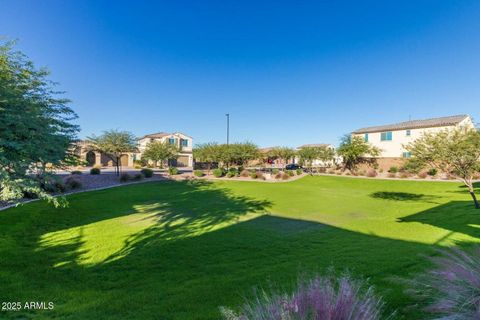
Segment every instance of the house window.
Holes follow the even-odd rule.
[[[188,145],[188,140],[186,139],[182,139],[180,140],[181,146],[187,147]]]
[[[411,152],[403,152],[403,158],[410,158],[411,156]]]
[[[381,135],[381,141],[391,141],[392,139],[392,133],[391,131],[389,132],[382,132]]]
[[[411,136],[411,130],[409,129],[410,130],[406,130],[406,136]]]
[[[169,143],[170,145],[174,145],[175,143],[175,139],[173,138],[169,138]]]
[[[364,141],[367,142],[368,142],[369,137],[368,133],[365,133],[364,136]]]

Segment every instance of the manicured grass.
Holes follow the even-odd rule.
[[[387,301],[389,310],[397,310],[399,317],[409,319],[422,318],[422,313],[407,307],[412,301],[403,293],[402,286],[394,280],[395,276],[407,277],[423,270],[429,266],[426,256],[433,254],[436,247],[457,244],[463,246],[480,241],[480,211],[474,209],[464,188],[455,183],[353,179],[340,177],[307,177],[293,182],[273,184],[269,183],[224,181],[210,182],[169,182],[147,183],[69,196],[70,208],[56,209],[47,204],[38,202],[0,212],[0,301],[54,301],[54,311],[34,311],[0,312],[0,318],[33,317],[40,319],[60,318],[83,319],[219,319],[218,306],[237,306],[251,295],[255,286],[268,286],[271,282],[288,288],[299,273],[322,272],[333,265],[338,271],[348,269],[357,276],[368,277]]]

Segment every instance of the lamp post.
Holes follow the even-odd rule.
[[[226,144],[229,145],[229,116],[230,116],[228,112],[226,115],[227,120],[226,135]]]

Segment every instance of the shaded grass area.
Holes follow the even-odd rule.
[[[2,301],[54,301],[54,311],[28,311],[0,313],[0,317],[96,319],[217,319],[219,305],[236,306],[252,295],[254,286],[268,286],[273,283],[288,287],[301,272],[321,272],[332,266],[339,270],[348,269],[355,275],[368,277],[387,301],[389,310],[398,310],[399,318],[423,318],[417,309],[407,308],[412,302],[403,294],[401,285],[391,280],[394,276],[407,277],[428,267],[426,256],[434,254],[436,246],[467,245],[480,240],[480,212],[471,205],[469,198],[456,183],[369,180],[328,177],[309,177],[289,183],[273,184],[250,182],[161,182],[128,186],[69,196],[70,208],[56,209],[39,202],[0,212],[0,297]]]

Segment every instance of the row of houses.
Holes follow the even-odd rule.
[[[193,146],[193,138],[180,132],[170,133],[160,132],[158,133],[148,134],[138,139],[137,140],[137,146],[134,152],[123,154],[120,158],[120,162],[121,166],[129,167],[133,167],[135,160],[141,160],[148,143],[155,141],[159,141],[163,143],[167,143],[171,145],[175,145],[179,151],[178,158],[170,160],[169,165],[180,167],[193,167],[193,156],[192,152]],[[81,159],[87,163],[87,166],[99,166],[104,167],[113,166],[112,159],[105,154],[92,149],[88,141],[79,141],[76,145],[75,152]]]
[[[426,132],[435,132],[447,129],[464,127],[469,128],[475,128],[472,118],[468,115],[456,115],[452,116],[408,121],[384,125],[366,127],[358,129],[352,132],[352,135],[361,137],[367,142],[381,150],[381,155],[376,160],[380,168],[387,169],[393,166],[399,166],[412,155],[404,148],[408,143],[412,142]],[[171,161],[169,164],[178,167],[193,167],[194,161],[192,152],[193,144],[193,138],[180,132],[171,133],[159,132],[160,133],[149,134],[142,137],[137,140],[137,150],[131,153],[127,153],[122,156],[120,160],[122,166],[133,167],[135,159],[140,161],[148,143],[154,141],[158,141],[177,146],[180,151],[177,159]],[[80,158],[87,162],[88,166],[113,166],[112,161],[107,155],[91,150],[87,141],[80,141],[77,145],[76,151]],[[297,148],[325,146],[334,149],[335,147],[330,144],[305,144]],[[326,165],[319,160],[313,162],[313,166],[321,166]],[[272,159],[271,165],[281,165],[278,160]],[[267,153],[271,148],[261,148],[261,152]],[[293,162],[298,162],[298,159],[292,159]]]

